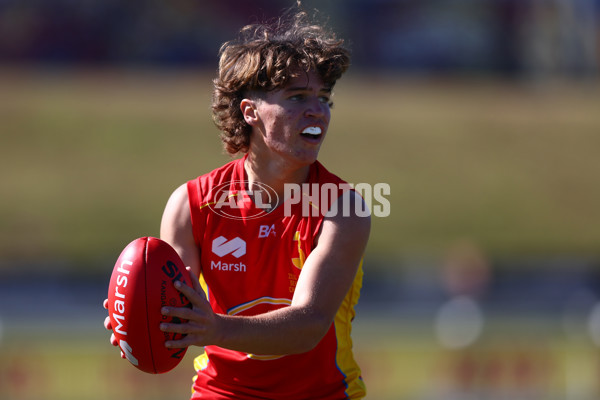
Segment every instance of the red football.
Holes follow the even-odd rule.
[[[164,346],[165,340],[180,340],[184,335],[162,332],[159,328],[161,322],[182,322],[179,318],[166,317],[161,314],[161,307],[167,305],[175,307],[192,307],[186,297],[174,288],[173,282],[178,280],[191,286],[190,276],[178,254],[168,243],[153,237],[143,237],[135,240],[126,246],[120,255],[113,269],[108,291],[108,309],[113,332],[121,350],[130,363],[142,371],[154,374],[167,372],[175,367],[182,359],[187,349],[169,349]]]

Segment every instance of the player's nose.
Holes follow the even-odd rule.
[[[318,118],[326,118],[329,114],[329,103],[325,102],[319,97],[311,97],[309,101],[307,101],[306,105],[305,114],[307,117]]]

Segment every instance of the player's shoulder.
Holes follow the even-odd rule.
[[[371,214],[362,196],[354,190],[346,190],[338,198],[336,202],[323,218],[323,222],[315,241],[317,245],[323,244],[325,249],[340,251],[344,253],[357,250],[363,252],[370,235],[371,227]]]
[[[320,184],[334,184],[337,189],[337,205],[332,209],[328,210],[327,215],[335,217],[357,218],[364,223],[364,220],[370,220],[371,213],[362,195],[354,189],[353,185],[330,171],[317,161],[315,164],[315,181]]]
[[[169,200],[174,202],[179,203],[186,201],[187,201],[188,197],[188,182],[187,182],[178,186],[172,193]]]
[[[371,212],[364,198],[349,183],[325,168],[322,164],[318,163],[316,173],[317,181],[320,185],[327,184],[333,184],[337,191],[334,203],[330,204],[330,208],[323,214],[323,223],[317,238],[317,242],[323,242],[323,236],[330,238],[324,241],[328,242],[333,238],[340,237],[352,237],[359,247],[368,240],[371,227]]]
[[[183,183],[174,190],[171,194],[167,202],[163,215],[163,219],[167,217],[174,219],[178,219],[185,218],[189,217],[189,197],[188,192],[187,183]]]

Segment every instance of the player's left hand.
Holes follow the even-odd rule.
[[[215,344],[218,337],[218,320],[217,316],[212,309],[200,284],[198,278],[192,271],[190,267],[187,267],[193,284],[193,288],[179,281],[174,283],[176,289],[182,293],[192,303],[192,308],[182,307],[163,307],[161,311],[164,316],[175,317],[188,321],[181,323],[162,323],[160,327],[162,331],[167,332],[185,334],[186,336],[179,340],[165,342],[165,346],[169,348],[184,348],[192,345],[203,346]]]

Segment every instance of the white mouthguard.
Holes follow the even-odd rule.
[[[322,132],[320,127],[308,127],[301,133],[305,134],[316,135],[320,135]]]

